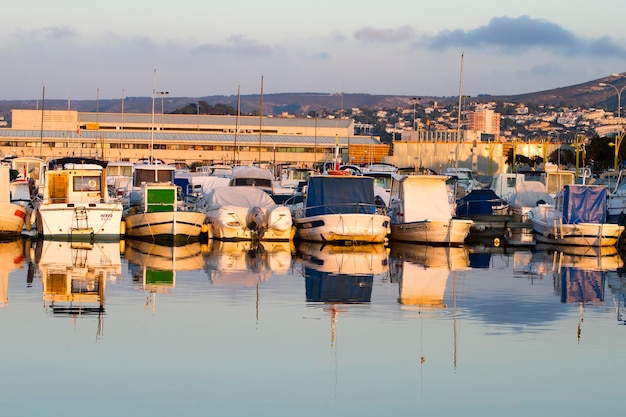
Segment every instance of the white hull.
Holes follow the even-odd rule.
[[[298,218],[294,219],[296,230],[296,237],[303,240],[321,242],[330,242],[381,243],[385,242],[390,230],[389,224],[390,220],[388,216],[379,214],[349,213],[345,214],[327,214]]]
[[[542,205],[533,209],[530,213],[530,219],[535,236],[536,241],[546,243],[564,245],[593,246],[616,246],[625,227],[616,224],[608,223],[591,223],[563,224],[560,212],[556,211],[553,206],[546,205]]]
[[[473,221],[469,220],[454,219],[448,220],[428,220],[404,223],[391,224],[391,228],[390,239],[400,241],[421,243],[434,244],[462,245],[469,233]]]
[[[258,236],[257,231],[247,227],[247,219],[251,208],[247,207],[225,206],[214,210],[207,210],[207,217],[211,226],[212,236],[214,239],[225,240],[253,240]],[[295,232],[290,211],[288,207],[282,206],[278,206],[268,209],[260,209],[259,214],[263,217],[264,231],[259,240],[264,241],[287,241],[293,239]]]
[[[24,224],[24,220],[27,214],[25,208],[19,205],[10,203],[0,203],[0,236],[19,236],[22,232]]]
[[[119,240],[121,235],[121,227],[122,207],[121,203],[92,203],[85,205],[62,203],[40,205],[37,211],[37,223],[38,233],[46,239],[68,239],[72,240],[89,239],[108,239]]]
[[[189,238],[196,239],[201,235],[206,217],[204,213],[189,211],[168,211],[164,212],[158,212],[129,214],[124,218],[125,224],[125,233],[127,237],[142,239],[159,240],[172,240]]]

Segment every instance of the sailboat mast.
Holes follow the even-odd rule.
[[[462,53],[461,56],[460,79],[459,82],[459,94],[458,113],[456,142],[455,159],[455,171],[458,175],[459,142],[460,142],[461,113],[462,99],[462,93],[463,71],[463,67],[464,53]]]
[[[151,121],[151,126],[150,149],[150,163],[154,163],[154,134],[155,112],[155,103],[156,81],[156,67],[153,71],[153,79],[152,98]],[[156,169],[154,170],[155,176],[155,182],[159,181],[158,180],[158,173]]]
[[[262,135],[262,131],[263,109],[263,74],[261,77],[260,105],[259,122],[259,142],[258,157],[259,165],[261,162],[261,157]]]
[[[43,136],[44,122],[44,117],[45,97],[45,85],[44,83],[42,90],[42,96],[41,117],[40,138],[40,159],[42,159]]]
[[[238,83],[237,104],[236,123],[236,127],[234,140],[233,159],[233,165],[237,165],[237,138],[239,130],[239,126],[240,106],[240,86]]]

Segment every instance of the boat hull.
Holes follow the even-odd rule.
[[[45,239],[66,240],[119,240],[121,236],[122,205],[118,203],[91,203],[85,206],[72,203],[60,203],[56,204],[41,204],[37,210],[37,233]]]
[[[27,215],[25,208],[19,205],[10,203],[0,203],[0,236],[10,237],[11,236],[19,236],[22,232],[24,224],[24,221]]]
[[[326,214],[293,219],[296,229],[296,238],[309,241],[324,242],[380,243],[385,242],[390,231],[390,220],[388,216],[379,214],[351,213],[343,214]]]
[[[246,207],[225,206],[214,210],[207,211],[207,219],[211,226],[212,238],[220,240],[253,240],[257,239],[261,241],[288,241],[293,239],[295,235],[290,209],[284,206],[279,206],[269,209],[254,208]],[[257,209],[257,212],[260,217],[258,223],[262,225],[263,233],[259,234],[258,230],[254,230],[260,227],[250,227],[250,213],[252,209]]]
[[[127,214],[124,218],[125,228],[125,236],[129,238],[157,241],[171,242],[188,240],[199,239],[202,233],[206,231],[206,227],[205,223],[206,215],[200,212],[186,211],[167,211],[163,212],[144,212]]]
[[[530,211],[530,219],[535,237],[536,242],[563,245],[592,246],[616,246],[625,227],[617,224],[609,223],[589,223],[563,224],[562,219],[552,207],[546,206],[540,206]]]
[[[400,241],[444,245],[462,245],[470,232],[473,221],[460,219],[451,219],[449,220],[428,220],[404,223],[391,224],[390,239]]]

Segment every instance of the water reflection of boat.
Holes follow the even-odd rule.
[[[444,294],[451,271],[469,269],[469,258],[467,249],[463,247],[436,247],[425,245],[404,244],[394,245],[391,250],[390,259],[392,279],[398,281],[400,292],[398,302],[404,306],[410,306],[440,308],[446,307],[444,301]]]
[[[119,242],[103,242],[99,243],[79,242],[65,242],[50,240],[44,240],[38,242],[42,247],[36,251],[37,255],[36,259],[42,282],[44,307],[55,315],[67,315],[74,317],[89,315],[97,315],[99,320],[98,335],[101,335],[104,310],[106,281],[115,280],[121,276],[121,262]]]
[[[206,263],[205,270],[212,283],[218,285],[253,286],[268,280],[274,273],[286,273],[291,266],[292,254],[294,250],[293,242],[289,241],[281,242],[263,242],[256,244],[250,241],[239,241],[235,242],[212,240],[208,251],[205,255]]]
[[[20,239],[8,241],[0,241],[0,263],[2,266],[0,269],[0,308],[7,306],[9,301],[8,294],[8,280],[10,271],[11,271],[22,266],[24,258],[23,245],[21,238]]]
[[[370,301],[374,277],[387,277],[389,268],[388,263],[388,250],[383,244],[374,244],[350,246],[332,245],[309,242],[301,242],[297,247],[297,256],[302,264],[305,277],[307,301],[315,302],[346,303],[361,303]]]

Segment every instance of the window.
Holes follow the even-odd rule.
[[[101,191],[101,176],[75,176],[73,184],[73,192],[94,191]]]

